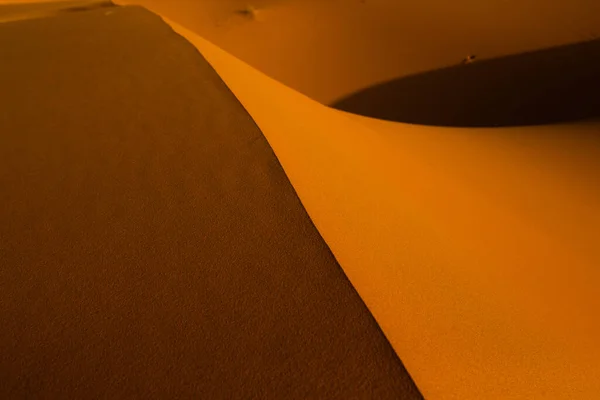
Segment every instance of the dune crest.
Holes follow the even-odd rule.
[[[564,44],[569,44],[600,37],[600,4],[595,0],[574,0],[558,4],[535,0],[459,0],[450,2],[443,0],[218,0],[118,0],[124,4],[139,4],[182,25],[271,77],[323,104],[328,104],[369,87],[414,74],[460,64],[467,55],[477,55],[474,65],[483,60]],[[234,13],[250,5],[258,8],[261,21],[252,21]]]
[[[600,278],[595,266],[600,264],[598,190],[585,182],[598,177],[598,123],[540,128],[458,130],[388,123],[331,110],[265,76],[192,32],[167,19],[169,24],[199,49],[253,117],[269,141],[313,221],[412,375],[426,399],[470,399],[593,398],[600,390],[598,303],[596,291]]]
[[[69,398],[336,399],[362,398],[422,400],[422,396],[387,339],[311,221],[262,132],[216,72],[189,42],[177,34],[157,16],[139,6],[113,8],[109,18],[104,9],[0,25],[0,103],[4,107],[0,117],[0,315],[0,399]]]
[[[402,2],[371,0],[340,9],[341,1],[266,0],[255,5],[265,12],[265,24],[238,14],[247,1],[138,1],[163,15],[175,32],[188,39],[210,63],[252,117],[272,147],[308,214],[427,399],[596,399],[600,390],[599,302],[600,266],[600,121],[498,129],[456,129],[393,123],[334,110],[321,104],[371,85],[419,71],[460,63],[466,54],[477,54],[474,70],[489,57],[595,36],[600,13],[587,12],[599,2],[568,2],[562,8],[536,1],[500,0],[490,3],[465,0],[463,9],[450,1]],[[173,179],[136,179],[147,172],[134,162],[119,164],[117,158],[105,157],[77,134],[58,147],[47,134],[40,143],[69,150],[76,159],[95,159],[98,173],[110,189],[140,189],[125,218],[132,233],[143,225],[147,237],[177,221],[189,230],[188,218],[204,219],[198,211],[203,188],[188,179],[191,166],[201,175],[217,169],[224,182],[246,183],[245,175],[258,172],[238,164],[241,175],[221,175],[229,161],[226,156],[217,161],[191,153],[189,143],[164,134],[159,123],[136,132],[145,138],[151,128],[157,143],[175,151],[158,153],[179,167],[175,176],[193,190],[183,192]],[[74,208],[60,200],[64,157],[49,157],[56,167],[47,171],[37,143],[17,134],[12,136],[26,145],[6,148],[8,160],[23,168],[4,175],[26,200],[36,203],[28,178],[52,195],[53,207],[74,220],[85,215],[91,227],[97,222],[85,208],[107,193],[90,186],[70,192]],[[13,223],[2,226],[24,236],[10,236],[15,247],[44,266],[46,255],[60,266],[61,260],[49,245],[46,254],[26,251],[40,237],[59,242],[65,255],[70,254],[69,237],[53,233],[35,217],[38,237],[20,228],[19,218],[32,210],[43,215],[48,205],[39,203],[22,214],[6,212]],[[114,95],[130,87],[111,80],[111,91],[84,76],[105,77],[99,63],[79,59],[81,69],[70,65],[82,84],[74,89],[55,80],[58,89],[73,89],[71,99],[80,99],[80,92],[103,94],[124,104],[107,102],[109,110],[125,106],[126,98]],[[27,91],[17,92],[21,102],[7,102],[29,134],[39,133],[25,116],[35,101],[46,111],[59,110],[60,121],[78,125],[58,101],[29,100]],[[197,255],[197,243],[184,239],[173,247],[173,232],[163,232],[160,252],[141,252],[134,246],[122,249],[129,259],[152,264],[158,256],[170,256],[178,245]],[[179,329],[202,312],[177,313],[200,306],[195,288],[182,281],[171,288],[186,287],[185,307],[164,308],[163,319]],[[177,120],[201,116],[185,104],[187,97],[175,96],[162,109],[143,95],[140,104],[146,104],[145,117],[160,116],[167,129],[170,116],[161,112],[176,104]],[[155,94],[155,82],[167,87],[170,82],[123,48],[121,56],[141,63],[125,77],[136,81],[149,74],[138,87]],[[232,302],[236,319],[221,319],[216,308],[213,321],[224,323],[221,338],[239,334],[233,321],[244,321],[253,302]],[[107,140],[100,134],[93,137],[119,155],[124,146],[150,160],[152,153],[135,141]],[[139,291],[135,300],[142,317],[155,321],[144,299],[152,298],[158,309],[167,305],[151,292]],[[96,54],[92,47],[79,44],[94,56],[99,55],[112,62],[113,72],[122,70],[110,39],[98,32],[108,51]],[[78,128],[101,130],[106,120],[91,104],[79,102],[91,114]],[[156,202],[172,208],[169,195],[187,205],[188,214],[156,214]],[[71,300],[91,301],[75,284],[73,296],[58,299],[74,315],[82,315]],[[114,287],[104,292],[106,301],[128,320],[128,304],[111,294]],[[232,233],[237,222],[230,209],[223,208],[222,215],[232,219],[226,226],[213,214],[215,230]],[[117,283],[125,293],[131,283],[150,278],[136,269]],[[155,202],[148,202],[143,183],[171,185],[168,191],[155,190]],[[263,290],[262,282],[235,274],[237,290],[245,291],[249,283]],[[32,336],[52,332],[31,330],[17,317],[6,320]],[[179,74],[172,78],[191,99],[198,95]],[[97,232],[117,249],[124,243],[108,229]],[[134,32],[138,49],[148,37],[125,24],[117,34]],[[45,270],[32,268],[41,289],[50,290]],[[176,50],[170,59],[151,52],[149,60],[172,62],[188,52]],[[142,336],[162,333],[145,331],[146,324],[137,323],[138,334],[126,336],[134,343]],[[245,208],[253,203],[235,195],[240,204],[239,215],[258,216]],[[430,27],[443,22],[438,33],[447,33],[447,45],[442,46]],[[47,11],[31,14],[20,9],[19,19],[53,15]],[[158,269],[150,280],[162,284],[169,275]],[[222,108],[200,94],[212,113],[218,115]],[[184,135],[202,124],[189,119],[188,129],[172,130]],[[272,233],[259,217],[248,227],[261,226],[266,237]],[[39,79],[47,72],[37,64],[27,64]],[[31,145],[30,160],[19,158],[18,150]],[[224,346],[225,359],[236,358],[234,347]],[[20,349],[12,348],[14,365],[20,365]],[[77,335],[75,342],[86,351],[87,338]],[[148,121],[125,118],[116,121],[125,125]],[[114,186],[114,176],[124,174],[126,184]],[[60,69],[62,82],[73,82],[73,76]],[[48,132],[60,125],[50,117],[46,120]],[[93,267],[84,280],[107,271]],[[106,333],[88,329],[102,344]],[[240,374],[218,364],[232,380]],[[54,329],[53,321],[37,321],[33,312],[31,320]],[[92,173],[73,179],[85,186]],[[273,278],[272,287],[283,292],[288,289]],[[68,286],[74,282],[67,275],[55,274]],[[266,209],[272,209],[268,196],[259,197]],[[299,305],[315,299],[311,296],[298,296]],[[177,384],[178,371],[170,369],[171,383]],[[90,155],[78,151],[68,143],[79,143]],[[161,24],[163,37],[173,38],[172,32]],[[54,186],[40,172],[53,172]],[[19,57],[19,48],[6,47],[12,56]],[[165,168],[155,168],[155,176],[164,178]],[[104,161],[114,168],[114,175],[101,166]],[[292,268],[310,286],[302,269]],[[124,129],[106,129],[116,135],[126,134]],[[91,241],[84,243],[100,253],[104,252]],[[352,29],[362,22],[373,30]],[[179,343],[174,334],[162,343]],[[237,359],[239,371],[245,371],[245,361]],[[24,81],[34,93],[34,79]],[[17,280],[7,267],[7,281]],[[223,127],[232,121],[220,114]],[[31,276],[24,273],[20,282],[30,282]],[[307,19],[316,29],[306,32]],[[275,237],[286,245],[284,232]],[[222,206],[221,197],[215,196],[214,205]],[[87,229],[75,229],[70,233],[76,236]],[[297,200],[289,187],[289,202]],[[63,376],[78,376],[75,368]],[[156,16],[147,16],[147,21],[160,22]],[[407,29],[389,34],[391,27]],[[98,208],[96,215],[112,216]],[[68,46],[56,54],[70,54]],[[31,174],[30,165],[42,166]],[[20,307],[8,308],[18,316]],[[64,10],[85,10],[78,5]],[[109,359],[120,367],[118,356]],[[219,369],[207,366],[208,375]],[[256,144],[250,136],[244,145]],[[224,294],[216,284],[214,294]],[[234,99],[226,90],[223,99]],[[214,244],[225,244],[215,235]],[[399,47],[396,38],[405,38]]]

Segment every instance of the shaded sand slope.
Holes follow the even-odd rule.
[[[426,399],[595,399],[600,391],[599,301],[596,290],[600,284],[600,192],[597,184],[600,172],[600,125],[596,122],[540,127],[492,129],[453,129],[407,125],[370,119],[329,109],[273,80],[174,22],[169,22],[201,51],[255,120],[273,148],[311,218],[402,359]]]
[[[271,77],[324,104],[330,104],[359,90],[402,77],[458,64],[469,54],[475,54],[479,60],[582,41],[600,37],[600,1],[594,0],[385,0],[118,0],[122,2],[141,4],[181,24]],[[235,12],[247,5],[254,5],[258,10],[254,19]]]
[[[428,125],[449,126],[508,126],[537,125],[580,120],[588,118],[600,117],[600,39],[587,42],[557,47],[544,50],[436,70],[402,78],[366,89],[334,103],[334,108],[370,117],[394,121]]]
[[[30,19],[47,17],[57,15],[64,13],[84,11],[99,8],[111,7],[115,5],[109,0],[89,0],[67,1],[58,2],[48,1],[44,2],[28,1],[15,2],[14,0],[0,0],[0,22],[16,21]]]
[[[79,12],[50,18],[0,24],[0,98],[3,111],[0,115],[0,322],[0,399],[41,398],[273,398],[347,398],[417,399],[421,397],[393,350],[311,222],[262,133],[228,89],[197,51],[154,15],[138,7]]]

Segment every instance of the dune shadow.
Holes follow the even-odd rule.
[[[332,106],[337,109],[370,117],[393,121],[427,125],[465,127],[480,127],[536,125],[564,122],[600,117],[600,39],[567,45],[445,68],[404,77],[362,90],[335,102]]]

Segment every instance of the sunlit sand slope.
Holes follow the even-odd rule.
[[[170,20],[175,29],[189,39],[209,61],[263,131],[318,229],[404,362],[424,396],[429,399],[595,399],[600,391],[599,300],[596,292],[600,284],[600,189],[600,124],[594,122],[542,127],[491,129],[449,129],[398,124],[364,118],[329,109],[275,81]]]
[[[335,398],[422,399],[386,338],[316,230],[261,131],[203,57],[156,16],[140,7],[76,11],[47,18],[0,24],[0,329],[0,398],[113,399],[280,399]]]
[[[475,61],[581,41],[600,37],[600,2],[595,0],[302,0],[117,0],[121,2],[140,4],[181,24],[271,77],[326,105],[368,87],[412,74],[460,64],[466,56],[476,55]],[[240,13],[249,6],[253,6],[253,13]]]

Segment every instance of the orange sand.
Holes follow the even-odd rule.
[[[269,76],[322,103],[329,104],[356,91],[381,82],[415,73],[458,64],[469,54],[476,54],[478,60],[600,37],[600,3],[596,0],[577,0],[554,2],[539,0],[324,0],[117,0],[118,3],[140,4],[181,24]],[[248,18],[235,12],[249,5],[256,6],[256,18]]]
[[[0,24],[0,99],[4,112],[0,114],[0,321],[0,398],[131,398],[282,399],[331,398],[423,399],[395,352],[311,221],[262,132],[207,61],[186,41],[155,15],[141,7],[77,8],[76,12],[57,7],[44,18]]]
[[[135,1],[182,24],[170,23],[200,50],[253,117],[269,141],[317,228],[389,339],[426,399],[595,399],[600,391],[599,301],[596,290],[600,283],[600,192],[597,185],[600,159],[600,124],[595,122],[539,127],[501,129],[445,129],[385,122],[334,111],[322,105],[380,81],[460,62],[469,53],[483,58],[587,39],[600,34],[600,3],[593,1],[566,2],[560,6],[544,1],[451,2],[394,2],[390,0],[343,1],[261,1],[255,21],[234,13],[245,1],[218,2],[141,0]],[[194,33],[202,35],[222,47],[224,51]]]
[[[596,266],[600,264],[600,193],[593,182],[597,181],[599,123],[508,129],[445,129],[380,122],[331,110],[271,79],[171,21],[172,25],[201,51],[248,110],[270,142],[313,221],[404,362],[426,399],[469,399],[594,398],[600,390],[598,303],[596,292],[600,279]]]

